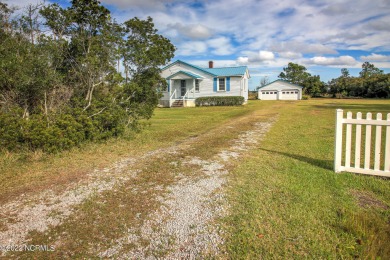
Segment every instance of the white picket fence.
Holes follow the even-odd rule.
[[[343,110],[337,108],[336,115],[335,155],[334,168],[335,172],[345,171],[349,172],[374,175],[381,176],[390,177],[390,113],[387,114],[387,120],[382,120],[382,114],[380,113],[376,114],[376,119],[372,119],[372,113],[367,113],[365,119],[362,119],[362,113],[358,112],[354,120],[352,116],[352,112],[348,112],[346,118],[343,118]],[[352,139],[353,132],[355,133],[354,158],[354,163],[351,163],[352,147],[353,137]],[[365,133],[364,152],[362,149],[362,128],[365,124]],[[382,127],[385,127],[385,144],[382,148]],[[345,139],[345,149],[343,149],[343,125],[346,124]],[[375,142],[373,148],[371,142],[372,138],[373,126],[375,126]],[[371,167],[371,160],[372,148],[374,156],[373,167]],[[383,166],[381,169],[381,156],[384,160]],[[363,168],[361,164],[361,158],[363,156]],[[345,153],[344,161],[343,158],[343,150]],[[345,163],[342,165],[342,160]],[[352,131],[354,127],[355,131]],[[384,157],[382,154],[384,151]]]

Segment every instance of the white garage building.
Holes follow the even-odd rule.
[[[301,100],[302,98],[302,89],[303,87],[293,84],[283,80],[276,80],[258,89],[258,99],[263,100]]]

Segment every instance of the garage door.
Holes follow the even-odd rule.
[[[277,100],[277,91],[262,91],[262,95],[261,99],[264,100]]]
[[[280,93],[280,99],[283,100],[298,100],[299,98],[298,99],[299,91],[297,90],[285,90]]]

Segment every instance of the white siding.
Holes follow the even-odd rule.
[[[294,85],[284,81],[275,81],[258,90],[258,98],[262,100],[277,100],[275,99],[284,100],[297,100],[302,99],[302,87]],[[266,94],[263,92],[277,92],[277,95],[272,94]],[[297,94],[294,92],[298,92]]]
[[[180,73],[174,77],[170,81],[170,89],[171,95],[176,88],[176,97],[180,97],[180,80],[185,79],[186,83],[187,90],[189,90],[188,95],[189,98],[195,98],[207,96],[243,96],[247,102],[248,96],[248,73],[246,73],[244,77],[238,76],[230,76],[230,91],[219,91],[215,92],[213,87],[214,83],[214,77],[211,75],[202,71],[182,63],[177,63],[167,68],[161,72],[161,77],[167,78],[172,75],[182,70],[191,72],[200,76],[203,77],[199,82],[199,92],[195,92],[195,86],[194,79],[187,75]],[[164,96],[160,99],[167,100],[170,98],[170,94],[167,92],[163,92]]]

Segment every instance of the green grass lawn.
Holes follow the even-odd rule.
[[[122,138],[114,138],[102,143],[88,143],[79,148],[75,148],[58,154],[45,154],[39,151],[23,153],[0,151],[0,204],[20,194],[31,192],[38,192],[45,189],[49,186],[61,186],[69,182],[77,181],[96,168],[103,168],[108,166],[124,157],[135,156],[180,142],[192,136],[204,133],[228,121],[245,115],[253,111],[250,106],[241,106],[237,107],[218,107],[187,109],[156,109],[152,120],[143,122],[145,125],[140,133],[129,132]]]
[[[388,101],[370,100],[318,100],[283,103],[279,111],[279,118],[258,149],[245,159],[231,174],[229,192],[229,198],[232,203],[231,214],[225,221],[228,229],[228,251],[232,259],[280,258],[284,259],[310,257],[315,259],[328,258],[347,258],[390,259],[390,209],[390,184],[388,179],[345,173],[337,174],[333,172],[335,108],[356,112],[390,112],[390,105]]]
[[[153,150],[177,144],[198,135],[203,143],[195,144],[194,156],[207,158],[224,148],[230,140],[251,127],[250,122],[275,117],[279,118],[255,150],[249,151],[244,157],[230,163],[227,192],[230,205],[230,215],[221,221],[226,230],[226,256],[231,259],[274,259],[309,258],[313,259],[336,258],[390,259],[390,179],[346,173],[337,174],[333,172],[335,110],[339,108],[356,112],[390,112],[389,100],[353,100],[313,99],[304,101],[250,101],[248,105],[236,107],[208,107],[180,109],[155,109],[155,115],[139,133],[130,133],[124,137],[97,144],[89,144],[59,154],[47,155],[39,152],[31,153],[12,153],[4,152],[0,154],[0,202],[5,202],[22,193],[31,194],[53,187],[65,187],[70,182],[77,181],[95,169],[106,167],[122,158],[140,155]],[[125,189],[117,192],[108,192],[104,194],[107,205],[102,206],[96,198],[81,205],[79,214],[71,218],[63,225],[51,231],[54,235],[58,230],[72,234],[65,241],[64,250],[80,252],[80,257],[87,257],[89,242],[104,242],[119,235],[115,229],[124,223],[131,225],[138,211],[147,212],[158,206],[152,198],[147,205],[147,194],[132,194]],[[149,185],[148,181],[160,183],[170,182],[168,168],[160,169],[161,165],[169,165],[169,159],[163,162],[153,162],[153,176],[147,177],[148,170],[138,179],[140,187]],[[32,234],[35,242],[46,243],[46,235]],[[113,210],[121,200],[130,202],[121,210]],[[229,124],[235,126],[231,132],[223,132]],[[83,240],[82,247],[77,247],[78,240]]]

